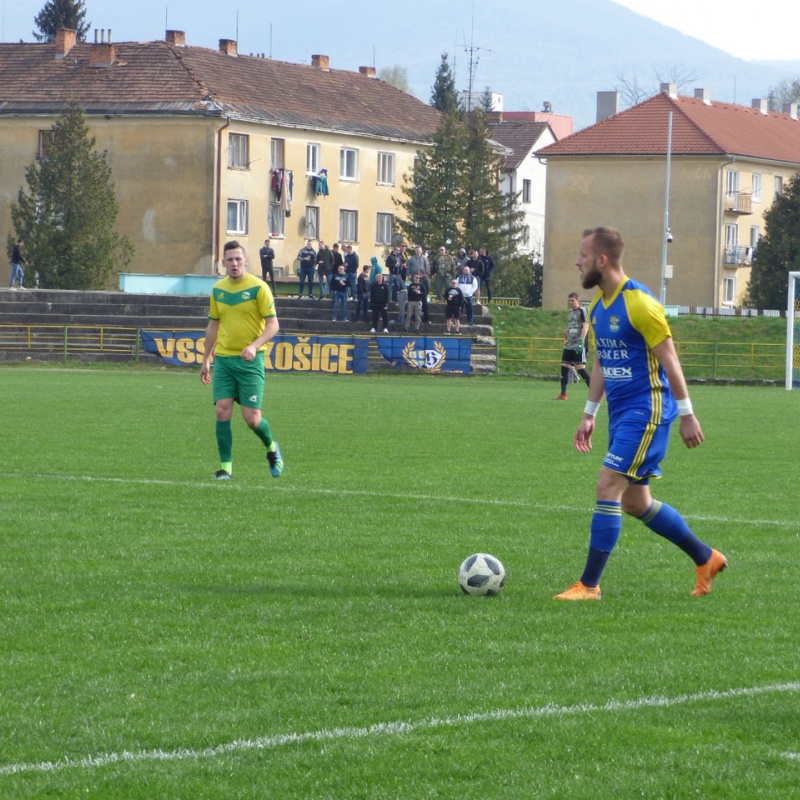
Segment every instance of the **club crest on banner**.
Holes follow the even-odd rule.
[[[406,362],[414,368],[424,370],[432,373],[441,371],[446,360],[446,350],[440,341],[434,341],[433,345],[433,349],[415,348],[416,340],[411,340],[406,346],[403,351],[403,357]]]

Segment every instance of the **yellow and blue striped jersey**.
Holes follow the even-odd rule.
[[[276,316],[274,298],[269,287],[257,277],[249,273],[236,282],[226,277],[214,284],[211,295],[209,318],[220,322],[215,353],[219,355],[240,355],[242,350],[250,344],[263,333],[265,325],[264,319]],[[262,345],[261,350],[265,349],[266,345]]]
[[[589,308],[590,334],[603,375],[610,419],[624,411],[638,410],[646,412],[650,421],[656,424],[672,421],[677,415],[677,407],[665,373],[652,349],[672,335],[664,309],[647,287],[627,277],[618,287],[610,299],[606,302],[601,291],[592,301]]]

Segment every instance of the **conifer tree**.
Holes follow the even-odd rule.
[[[91,23],[84,21],[86,16],[86,9],[84,0],[48,0],[38,15],[33,20],[39,32],[33,31],[33,37],[40,42],[55,42],[56,31],[60,28],[75,30],[77,35],[77,41],[84,42]]]
[[[29,165],[26,171],[27,190],[20,188],[17,202],[11,205],[11,214],[15,235],[7,237],[10,248],[17,235],[24,239],[31,268],[37,273],[41,288],[94,290],[108,288],[111,276],[129,263],[133,255],[133,246],[128,237],[119,235],[115,229],[118,207],[106,152],[95,151],[95,139],[89,135],[83,111],[77,104],[71,102],[49,132],[42,157]]]
[[[442,112],[448,114],[456,114],[458,110],[458,97],[455,85],[455,79],[449,64],[447,53],[442,53],[441,62],[437,71],[432,89],[430,105]]]
[[[764,309],[781,309],[786,307],[788,284],[788,272],[800,270],[800,172],[789,181],[782,193],[776,197],[772,205],[764,214],[765,232],[758,242],[753,259],[749,284],[745,304],[751,308]]]

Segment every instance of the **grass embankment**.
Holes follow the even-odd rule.
[[[765,317],[715,317],[682,316],[669,318],[669,323],[688,378],[714,380],[783,380],[786,333],[786,322],[783,318]],[[492,306],[491,310],[495,331],[500,347],[500,372],[504,374],[558,375],[567,311]]]

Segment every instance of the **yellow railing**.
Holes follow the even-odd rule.
[[[783,380],[785,367],[785,343],[707,341],[702,342],[676,341],[676,348],[687,378],[714,380],[736,379],[741,380]],[[556,338],[498,337],[499,367],[510,368],[514,371],[554,376],[559,374],[564,339]],[[593,359],[590,351],[587,357],[590,365]]]

